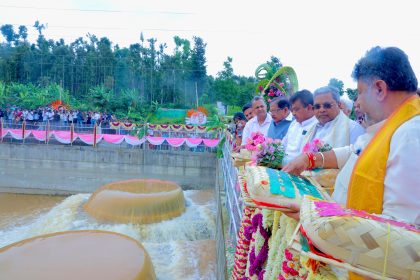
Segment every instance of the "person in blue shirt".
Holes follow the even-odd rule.
[[[293,117],[290,111],[290,104],[287,98],[281,97],[277,97],[270,102],[270,111],[272,118],[272,122],[270,125],[267,135],[267,137],[274,139],[278,139],[282,140],[286,134],[292,121],[293,121]]]

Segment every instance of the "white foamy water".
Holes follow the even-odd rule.
[[[215,279],[215,245],[214,241],[215,231],[215,205],[213,199],[202,203],[195,203],[192,197],[200,191],[184,191],[186,203],[186,211],[179,217],[158,223],[142,225],[108,223],[98,222],[83,211],[83,205],[89,198],[91,194],[81,194],[70,196],[53,208],[47,213],[38,217],[30,223],[22,226],[17,226],[0,230],[0,247],[25,239],[39,235],[70,230],[105,230],[120,233],[131,237],[142,243],[151,256],[158,279]]]

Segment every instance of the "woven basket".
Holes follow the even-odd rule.
[[[343,208],[336,203],[321,201],[306,197],[301,205],[301,217],[302,229],[308,240],[318,249],[329,256],[350,265],[350,270],[360,273],[360,270],[376,275],[378,279],[384,276],[391,278],[415,280],[420,279],[420,231],[413,226],[399,222],[389,220],[360,211]]]
[[[247,194],[256,207],[266,208],[285,212],[290,210],[289,208],[291,204],[300,204],[303,196],[308,195],[314,196],[320,199],[330,200],[330,198],[326,191],[315,182],[302,177],[293,176],[280,170],[259,166],[251,166],[247,165],[245,170],[246,188]]]
[[[233,163],[235,167],[244,167],[246,164],[247,163],[251,161],[251,153],[247,150],[243,149],[239,152],[241,153],[232,153],[231,158],[232,156]]]
[[[335,267],[334,271],[340,279],[348,279],[348,271],[352,271],[362,276],[366,276],[369,279],[392,280],[396,280],[395,278],[383,277],[375,273],[370,272],[365,269],[361,269],[344,262],[325,257],[313,252],[309,251],[303,247],[301,243],[302,237],[300,229],[301,229],[301,224],[299,224],[296,229],[289,241],[287,248],[293,253],[308,257],[313,260],[317,261],[318,267],[329,266],[333,266]],[[319,274],[316,271],[315,274]]]
[[[305,171],[301,174],[314,180],[325,189],[329,192],[327,193],[332,193],[334,189],[336,178],[339,172],[339,169],[316,169],[318,170],[309,171]]]

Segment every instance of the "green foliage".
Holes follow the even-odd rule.
[[[288,96],[292,94],[298,90],[298,81],[297,76],[293,68],[288,66],[281,66],[280,61],[274,57],[272,57],[272,63],[269,62],[258,67],[255,74],[256,77],[259,81],[255,90],[258,95],[262,95],[265,99],[267,103],[271,102],[271,99],[282,96]]]
[[[166,117],[162,118],[159,118],[155,116],[152,116],[149,121],[150,123],[157,124],[185,124],[185,118],[178,117],[174,118],[170,118]]]
[[[228,105],[227,108],[227,114],[228,116],[232,116],[236,113],[238,112],[242,112],[242,107],[240,106]]]
[[[214,92],[217,101],[221,101],[225,104],[230,105],[242,106],[246,103],[250,101],[252,98],[255,85],[255,79],[250,77],[236,76],[233,73],[233,69],[231,66],[232,59],[228,57],[227,61],[224,62],[224,69],[218,73],[217,77],[212,84],[212,88]]]
[[[36,108],[50,104],[54,101],[61,99],[64,103],[69,104],[71,103],[72,99],[67,91],[65,91],[59,86],[55,84],[52,84],[46,87],[42,87],[36,86],[32,84],[27,84],[27,85],[16,83],[7,84],[3,82],[0,82],[0,106],[15,105],[25,108]]]
[[[298,81],[297,76],[293,68],[288,66],[284,66],[277,70],[271,78],[263,90],[267,90],[273,83],[277,86],[276,87],[280,88],[279,83],[282,82],[285,84],[282,91],[289,95],[294,93],[294,92],[298,91]]]
[[[339,92],[340,96],[343,96],[344,92],[344,83],[342,81],[335,78],[334,78],[330,79],[330,80],[328,84],[328,86],[331,86],[337,88]]]
[[[225,144],[226,140],[226,138],[224,135],[220,140],[220,141],[217,146],[216,154],[217,158],[223,158],[223,148]]]
[[[208,114],[207,118],[208,117],[211,117],[217,115],[218,111],[217,112],[217,108],[215,104],[203,104],[202,107],[203,107],[207,110]]]
[[[348,96],[350,100],[354,101],[356,100],[358,96],[358,92],[357,89],[355,89],[347,88],[346,90],[347,96]]]
[[[167,44],[158,42],[155,38],[145,38],[141,33],[138,41],[125,48],[113,44],[108,37],[98,37],[92,34],[80,37],[69,43],[65,43],[64,39],[55,40],[49,39],[44,36],[47,25],[38,21],[31,27],[38,35],[36,42],[28,42],[28,29],[24,26],[15,27],[11,24],[3,24],[0,28],[4,43],[0,43],[0,81],[4,82],[5,89],[0,97],[0,104],[13,104],[23,106],[42,106],[60,98],[72,107],[87,110],[110,111],[118,115],[127,115],[129,111],[132,116],[137,119],[136,113],[143,115],[152,110],[151,105],[155,102],[166,108],[191,108],[196,106],[197,98],[200,104],[213,104],[220,100],[228,105],[242,106],[252,99],[256,81],[255,77],[244,77],[235,75],[232,65],[232,58],[228,56],[223,65],[223,70],[215,77],[207,75],[206,60],[206,44],[202,38],[194,36],[192,41],[176,36],[174,38],[175,46],[172,52],[166,52]],[[281,66],[280,60],[274,56],[266,63],[267,69],[276,70]]]

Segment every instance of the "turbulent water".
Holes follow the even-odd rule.
[[[186,212],[180,216],[173,219],[153,224],[144,225],[124,224],[118,224],[99,222],[85,213],[82,206],[88,199],[91,194],[81,194],[70,196],[46,213],[41,215],[28,224],[10,227],[0,230],[0,248],[6,245],[35,236],[50,233],[72,230],[84,230],[93,229],[117,232],[131,237],[142,243],[151,257],[158,279],[215,279],[215,244],[214,240],[215,232],[215,205],[213,199],[200,199],[200,191],[184,191],[186,203]]]

